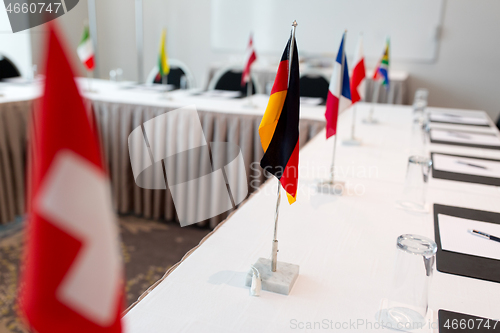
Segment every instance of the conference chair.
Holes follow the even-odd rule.
[[[239,91],[242,93],[242,97],[247,95],[247,85],[248,83],[241,87],[241,79],[243,71],[243,66],[239,65],[231,65],[221,69],[215,73],[208,86],[208,90],[216,90]],[[262,93],[262,89],[258,84],[255,76],[252,73],[251,77],[252,81],[252,94],[258,94]]]
[[[300,81],[300,97],[311,97],[322,98],[325,102],[327,97],[329,86],[329,81],[321,74],[315,71],[308,71],[310,72],[305,72],[301,74]]]
[[[189,69],[186,64],[179,60],[175,59],[169,59],[170,71],[167,77],[167,84],[171,84],[175,86],[175,89],[190,89],[195,87],[194,77]],[[158,66],[155,66],[150,72],[146,82],[151,83],[162,84],[162,78],[159,72]]]
[[[20,72],[11,60],[4,56],[0,55],[0,80],[6,79],[9,78],[16,77],[20,76]]]
[[[500,130],[500,115],[497,120],[497,121],[496,125],[499,130]]]

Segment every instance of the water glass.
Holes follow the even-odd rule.
[[[122,80],[123,74],[123,70],[120,68],[118,68],[114,71],[116,71],[116,80],[119,82],[123,81]]]
[[[413,109],[414,113],[415,121],[421,124],[422,124],[425,110],[428,104],[428,97],[429,93],[427,89],[419,88],[415,93],[413,105]]]
[[[406,178],[401,200],[397,201],[400,208],[415,212],[426,213],[430,210],[426,204],[426,197],[427,185],[430,174],[432,163],[431,158],[415,155],[409,157],[408,162]]]
[[[429,290],[433,275],[435,264],[435,257],[437,250],[437,244],[432,240],[422,236],[408,234],[404,234],[397,238],[396,246],[397,250],[393,279],[388,294],[388,298],[382,302],[382,307],[378,315],[379,322],[385,327],[405,331],[411,331],[424,328],[427,322],[426,318],[429,310]]]
[[[110,70],[109,74],[110,80],[111,81],[112,81],[116,82],[117,80],[117,75],[116,70]]]

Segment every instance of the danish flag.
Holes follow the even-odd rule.
[[[112,208],[109,181],[104,169],[98,143],[76,85],[70,65],[54,27],[50,25],[45,85],[41,108],[36,114],[35,135],[31,144],[35,153],[30,165],[30,211],[27,229],[26,250],[19,302],[22,310],[31,327],[38,333],[86,332],[107,333],[121,333],[121,316],[123,301],[123,270],[119,250],[118,229]]]

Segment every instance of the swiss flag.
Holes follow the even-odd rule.
[[[34,157],[30,164],[30,211],[27,232],[25,257],[20,292],[20,307],[31,327],[39,333],[122,332],[120,319],[123,305],[123,270],[119,249],[118,229],[112,208],[109,182],[103,166],[98,144],[83,103],[74,80],[72,69],[53,25],[51,24],[46,69],[46,79],[42,106],[35,116],[32,146]]]

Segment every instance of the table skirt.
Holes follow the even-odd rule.
[[[146,121],[173,109],[173,108],[126,104],[112,102],[92,101],[91,103],[98,126],[101,146],[111,180],[114,209],[121,214],[133,214],[153,219],[172,220],[177,218],[172,198],[169,190],[154,190],[144,189],[136,185],[132,171],[128,147],[128,137],[131,132]],[[26,171],[28,143],[28,126],[36,101],[30,100],[0,104],[0,225],[14,221],[16,216],[22,216],[26,210]],[[230,142],[239,146],[245,162],[246,181],[240,181],[241,186],[249,185],[249,195],[266,179],[258,165],[252,163],[259,162],[263,154],[258,133],[261,116],[198,110],[206,142]],[[301,147],[324,128],[324,122],[315,120],[304,119],[300,120],[300,143]],[[231,212],[229,211],[201,223],[214,227]],[[165,132],[165,140],[180,140],[178,136]],[[188,141],[192,134],[185,130],[181,138]],[[193,161],[187,161],[186,165],[178,166],[182,168],[192,168]]]

